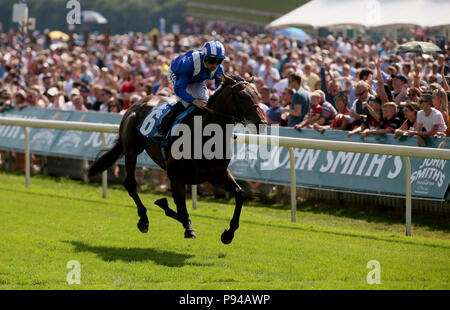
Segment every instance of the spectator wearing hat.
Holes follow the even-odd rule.
[[[76,109],[76,108],[73,101],[77,96],[81,96],[81,93],[79,89],[75,88],[73,88],[70,93],[69,98],[70,100],[64,103],[61,107],[62,110],[73,111]]]
[[[123,109],[126,110],[129,108],[130,104],[130,100],[131,94],[135,91],[135,87],[130,80],[123,82],[121,89],[120,90],[121,98],[124,102],[124,106]]]
[[[418,142],[417,140],[418,146],[423,146],[425,143],[424,137],[433,137],[441,133],[445,133],[447,126],[441,113],[433,107],[433,102],[432,95],[428,94],[424,94],[419,100],[421,110],[417,114],[417,120],[416,125],[413,131],[409,131],[409,135],[413,135],[417,136]]]
[[[52,87],[48,89],[46,93],[46,96],[48,100],[47,108],[50,109],[62,109],[63,107],[60,101],[60,92],[56,87]]]

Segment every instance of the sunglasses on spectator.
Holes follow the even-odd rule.
[[[211,64],[221,64],[223,60],[224,59],[219,58],[205,57],[205,61]]]
[[[276,98],[270,98],[270,101],[278,101],[278,99]]]

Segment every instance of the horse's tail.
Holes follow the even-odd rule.
[[[122,155],[123,151],[123,147],[119,137],[118,137],[113,147],[109,150],[100,152],[95,160],[90,167],[88,173],[89,177],[94,176],[102,172],[114,164],[117,159]]]

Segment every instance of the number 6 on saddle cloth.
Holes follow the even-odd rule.
[[[152,109],[144,120],[143,123],[137,126],[138,131],[149,140],[163,148],[167,146],[171,143],[173,138],[171,134],[172,130],[169,130],[169,136],[167,140],[161,141],[152,138],[157,131],[157,128],[165,116],[171,109],[171,105],[176,104],[175,103],[167,103],[161,104],[157,106]],[[191,105],[182,113],[176,117],[175,121],[172,126],[172,127],[178,124],[195,109],[195,105]]]

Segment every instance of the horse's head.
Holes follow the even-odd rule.
[[[241,123],[245,126],[252,124],[255,126],[248,126],[251,130],[256,128],[256,133],[263,131],[267,124],[265,113],[258,104],[258,98],[256,90],[247,82],[242,77],[223,75],[223,82],[222,89],[216,100],[217,108],[220,104],[220,109],[232,118],[235,123]]]

